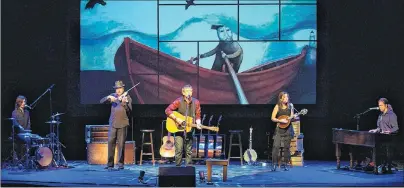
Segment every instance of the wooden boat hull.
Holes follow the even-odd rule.
[[[228,73],[215,71],[194,65],[161,52],[132,40],[126,37],[115,55],[115,65],[117,74],[133,84],[140,82],[142,83],[132,91],[131,95],[139,104],[168,104],[180,96],[181,88],[186,84],[191,84],[194,88],[194,96],[198,98],[202,104],[239,104],[237,94],[232,79]],[[296,76],[305,59],[307,48],[304,48],[299,55],[293,56],[277,61],[267,63],[237,74],[239,80],[246,96],[250,104],[267,104],[279,92],[290,84]],[[197,73],[199,68],[199,77]]]

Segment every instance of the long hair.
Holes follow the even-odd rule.
[[[24,102],[27,102],[26,97],[21,95],[19,95],[16,99],[15,105],[15,109],[18,109],[20,107],[24,100],[26,101]]]
[[[279,93],[278,98],[278,102],[277,103],[279,108],[282,107],[282,98],[284,95],[288,95],[289,99],[288,103],[286,104],[288,108],[289,107],[290,101],[290,97],[288,93],[284,91],[283,91]]]
[[[393,109],[387,98],[381,98],[377,101],[382,102],[383,102],[383,104],[387,105],[387,109],[392,111]]]

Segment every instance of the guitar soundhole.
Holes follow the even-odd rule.
[[[179,130],[184,130],[184,126],[181,124],[177,124],[178,131]]]
[[[167,146],[164,148],[168,149],[171,149],[173,147],[173,143],[171,141],[167,141],[165,145]]]

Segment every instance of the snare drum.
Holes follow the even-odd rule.
[[[42,167],[46,167],[50,165],[53,159],[53,154],[51,150],[47,147],[37,146],[39,147],[32,147],[31,150],[31,156],[35,157],[34,158],[34,161],[40,166]]]
[[[37,139],[43,138],[41,137],[40,136],[36,134],[26,133],[19,133],[18,135],[17,133],[17,138],[22,141],[26,144],[31,145],[32,140]]]

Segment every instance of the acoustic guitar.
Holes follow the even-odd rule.
[[[161,147],[160,148],[160,154],[162,157],[171,158],[175,156],[174,137],[172,137],[170,132],[169,131],[168,136],[163,136],[162,143],[163,143]],[[203,123],[206,117],[206,114],[204,114],[203,117],[202,121]]]
[[[281,120],[283,119],[287,120],[287,123],[278,123],[278,127],[279,127],[284,129],[288,127],[291,121],[291,119],[295,118],[300,115],[306,115],[308,111],[307,109],[303,109],[298,113],[293,115],[293,117],[287,116],[288,115],[283,115],[277,118],[277,119]]]
[[[171,136],[171,133],[168,133],[168,136],[164,136],[163,139],[163,144],[160,149],[160,155],[163,157],[170,158],[175,156],[174,138],[175,137]]]
[[[167,119],[166,124],[166,128],[168,132],[173,133],[180,132],[185,130],[187,133],[191,131],[192,129],[197,127],[197,125],[193,123],[193,118],[191,117],[187,117],[186,123],[185,120],[185,116],[184,116],[178,112],[174,111],[173,114],[178,118],[184,121],[182,124],[183,125],[178,125],[176,121],[175,121],[169,117]],[[207,130],[218,132],[220,128],[216,127],[212,127],[201,125],[201,128],[204,129],[209,129]]]
[[[254,163],[255,161],[256,163],[257,158],[257,154],[253,148],[252,150],[252,133],[253,129],[251,126],[250,131],[250,136],[249,145],[249,149],[246,150],[243,156],[244,160],[250,165]]]

